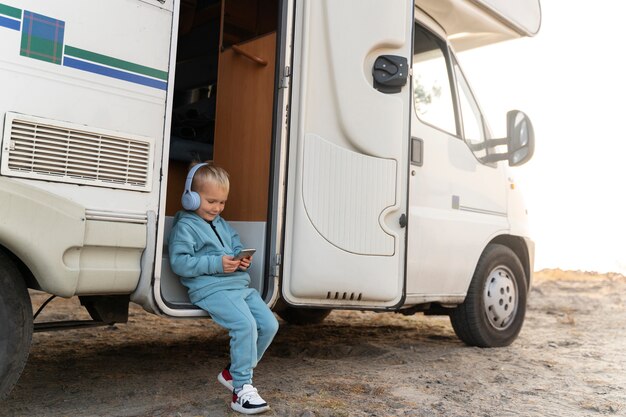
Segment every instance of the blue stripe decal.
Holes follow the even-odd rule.
[[[72,58],[66,55],[64,56],[63,65],[66,66],[106,76],[143,85],[163,90],[167,90],[167,83],[162,81],[126,72],[111,68]]]
[[[19,31],[21,22],[19,21],[0,16],[0,26],[6,27],[10,29],[17,30]]]

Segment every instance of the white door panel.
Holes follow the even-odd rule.
[[[366,154],[393,158],[402,153],[405,142],[384,140],[389,137],[394,138],[399,137],[406,131],[408,120],[405,114],[407,110],[405,95],[384,95],[372,88],[371,71],[377,56],[389,53],[401,55],[410,45],[410,40],[406,35],[411,33],[410,23],[406,18],[411,9],[407,7],[408,2],[403,0],[387,1],[376,0],[346,1],[310,1],[312,14],[321,13],[311,17],[327,22],[326,36],[311,36],[311,56],[328,55],[328,61],[322,60],[311,62],[313,71],[327,78],[326,86],[330,89],[321,99],[321,105],[326,108],[330,95],[337,103],[329,107],[338,112],[333,118],[337,121],[341,137],[347,141],[346,145]],[[309,94],[318,88],[321,80],[311,74]],[[375,123],[366,123],[367,119]]]
[[[424,296],[424,301],[436,299],[440,296],[464,296],[480,255],[489,240],[495,236],[497,231],[507,227],[506,217],[496,217],[487,220],[487,215],[440,208],[436,208],[412,205],[410,209],[410,229],[408,239],[407,276],[407,293],[409,297],[417,295]],[[411,233],[412,229],[419,233]]]
[[[285,260],[285,267],[291,265],[290,275],[283,278],[283,293],[291,303],[316,305],[375,305],[386,302],[390,303],[395,301],[402,289],[402,281],[392,276],[399,268],[396,257],[386,256],[364,256],[347,252],[333,245],[317,232],[304,212],[298,211],[295,216],[293,228],[297,231],[299,236],[306,236],[306,242],[299,240]]]
[[[405,0],[386,1],[380,0],[315,1],[298,2],[295,24],[294,61],[288,187],[283,279],[283,296],[293,304],[386,306],[396,304],[402,296],[404,276],[405,230],[399,224],[399,217],[405,213],[407,189],[407,164],[410,87],[409,83],[397,94],[384,94],[374,88],[371,74],[375,59],[381,55],[391,54],[411,59],[412,2]]]
[[[462,298],[466,292],[480,254],[491,239],[508,228],[507,211],[507,181],[504,163],[485,165],[476,158],[492,151],[480,146],[488,136],[480,110],[458,66],[451,56],[442,35],[436,35],[425,26],[429,20],[427,16],[419,15],[415,30],[413,66],[414,99],[411,126],[411,136],[416,139],[414,143],[422,146],[411,157],[422,156],[411,165],[409,179],[409,201],[407,257],[407,300],[423,301]],[[472,152],[468,143],[475,147]]]
[[[502,164],[496,167],[486,166],[478,162],[466,144],[460,139],[425,124],[413,116],[412,127],[412,136],[423,139],[423,166],[411,166],[409,181],[409,199],[410,203],[407,262],[407,294],[436,295],[465,294],[478,259],[487,242],[500,231],[509,227],[506,212],[506,179]]]
[[[395,250],[393,232],[384,230],[384,224],[380,218],[387,207],[393,207],[395,202],[395,188],[388,185],[395,183],[397,167],[395,160],[371,157],[339,147],[313,134],[307,134],[305,138],[304,162],[302,191],[304,208],[309,220],[320,235],[339,248],[356,254],[393,256]]]

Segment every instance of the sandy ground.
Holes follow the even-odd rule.
[[[392,313],[334,312],[320,325],[294,327],[282,322],[278,336],[255,372],[255,384],[273,409],[265,416],[486,416],[626,416],[626,277],[614,274],[603,275],[551,270],[537,272],[524,328],[516,342],[507,348],[483,349],[465,346],[456,338],[447,317],[404,316]],[[133,306],[128,324],[100,328],[35,334],[31,354],[21,379],[8,399],[0,405],[0,416],[231,416],[238,415],[229,409],[229,394],[214,378],[228,360],[228,335],[209,320],[175,320],[156,317]],[[38,320],[67,319],[68,311],[77,310],[78,301],[57,299],[51,303]],[[44,298],[35,299],[35,309]]]

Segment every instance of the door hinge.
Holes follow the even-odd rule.
[[[280,266],[282,262],[282,257],[280,253],[277,253],[275,256],[275,260],[273,268],[273,275],[274,277],[278,277],[280,272]]]
[[[283,73],[280,81],[279,86],[280,89],[289,87],[289,79],[291,75],[291,70],[289,66],[285,66],[284,70],[283,68]]]

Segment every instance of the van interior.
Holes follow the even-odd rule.
[[[222,215],[239,232],[244,246],[257,249],[251,271],[252,285],[263,294],[263,278],[269,201],[276,48],[276,35],[279,18],[279,0],[182,0],[180,9],[171,131],[166,204],[165,245],[175,212],[182,209],[180,200],[191,161],[211,161],[229,172],[231,186],[228,201]],[[166,246],[163,253],[161,284],[161,296],[169,307],[181,309],[191,308],[185,289],[170,269]]]

